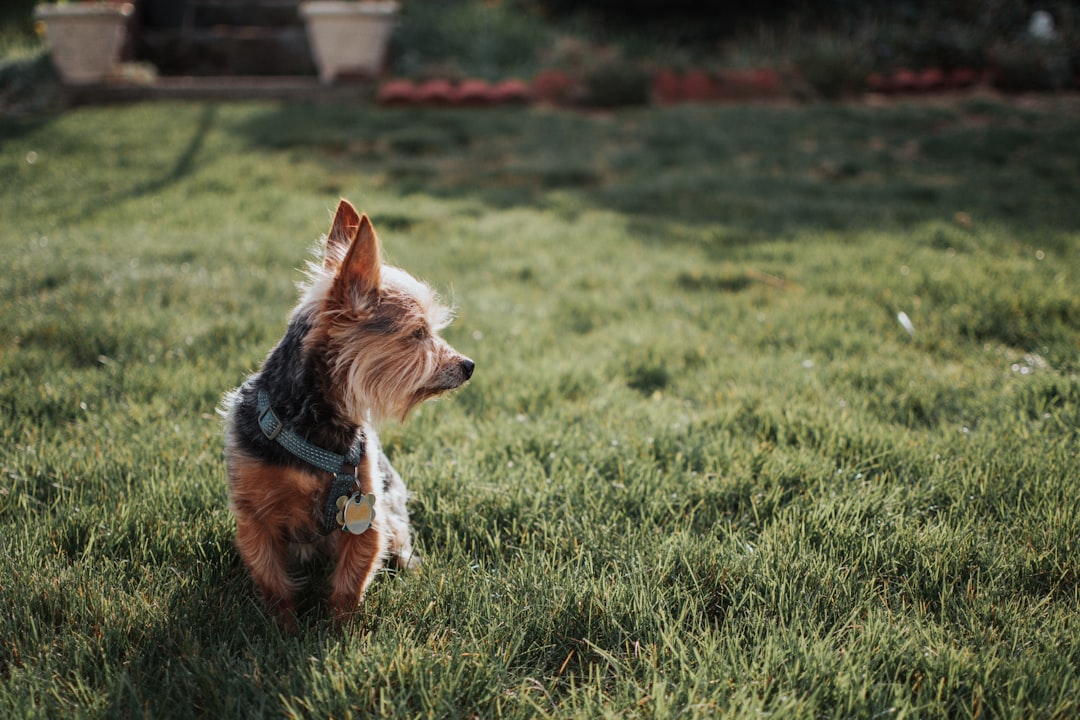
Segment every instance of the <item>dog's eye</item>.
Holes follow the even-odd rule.
[[[427,327],[420,327],[415,330],[412,335],[413,339],[417,341],[423,341],[427,340],[429,336],[429,332]]]

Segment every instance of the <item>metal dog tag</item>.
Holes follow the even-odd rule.
[[[337,499],[338,512],[336,517],[337,523],[341,529],[356,535],[363,534],[371,525],[375,517],[374,503],[376,499],[374,495],[357,492],[350,496],[342,496]]]

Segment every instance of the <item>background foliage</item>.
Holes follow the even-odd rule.
[[[900,70],[968,71],[982,81],[1009,92],[1074,90],[1080,86],[1080,5],[1074,0],[1039,3],[1020,0],[865,2],[826,0],[798,4],[784,0],[747,4],[638,0],[633,2],[540,0],[411,0],[405,3],[392,42],[390,73],[411,78],[533,78],[553,68],[583,77],[598,105],[639,103],[648,96],[648,78],[660,68],[698,69],[717,76],[734,68],[767,68],[778,72],[788,95],[802,99],[852,96],[866,90],[869,73],[891,74]],[[0,8],[0,113],[33,113],[63,100],[32,19],[33,2],[14,0]],[[1055,29],[1051,38],[1032,37],[1029,27],[1034,11],[1049,12]],[[130,68],[132,77],[147,76],[146,68]],[[309,63],[297,72],[313,72]]]

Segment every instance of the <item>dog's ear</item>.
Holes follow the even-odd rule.
[[[325,269],[331,269],[336,266],[357,235],[360,222],[360,216],[352,205],[346,199],[341,199],[334,216],[327,238],[323,265]]]
[[[379,242],[367,214],[365,214],[359,217],[355,235],[347,254],[338,271],[334,281],[334,291],[338,298],[356,307],[364,304],[379,293],[381,266],[381,252]]]

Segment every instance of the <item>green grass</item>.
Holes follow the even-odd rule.
[[[95,109],[0,123],[0,716],[11,717],[366,717],[753,717],[1074,717],[1080,709],[1080,486],[1080,202],[1080,114],[1073,99],[1019,106],[984,99],[923,106],[684,107],[595,116],[536,111],[426,113],[261,104],[184,104]],[[315,600],[295,636],[283,635],[259,607],[233,546],[234,524],[227,510],[218,398],[254,368],[282,332],[302,264],[341,194],[372,214],[391,260],[436,283],[460,308],[447,337],[478,364],[469,386],[384,432],[385,447],[417,496],[412,506],[424,571],[379,577],[355,626],[336,632]],[[910,315],[914,337],[896,320]]]

